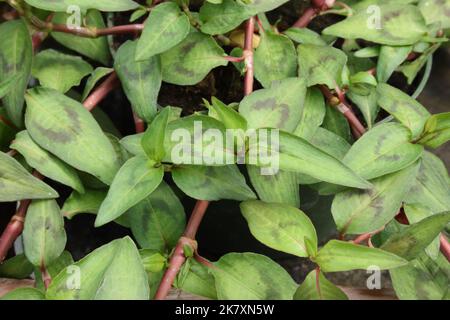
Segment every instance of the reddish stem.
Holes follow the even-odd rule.
[[[358,244],[363,242],[366,241],[370,240],[373,236],[381,232],[385,229],[384,225],[383,227],[375,231],[367,233],[360,235],[352,241],[354,244]]]
[[[252,16],[246,23],[245,33],[244,54],[246,66],[246,71],[244,81],[244,95],[248,95],[253,92],[254,78],[254,71],[253,48],[253,39],[255,27],[255,20]]]
[[[41,276],[45,287],[47,290],[49,286],[52,280],[52,279],[46,267],[45,266],[41,266],[40,270],[41,272]]]
[[[145,122],[140,118],[133,112],[133,116],[134,120],[136,133],[141,133],[145,131]]]
[[[226,56],[225,55],[224,59],[230,62],[234,62],[236,63],[241,62],[245,60],[245,57],[244,56],[240,57]]]
[[[292,27],[301,28],[308,26],[312,19],[316,17],[318,13],[316,9],[312,7],[310,7],[306,9],[300,17],[292,26]]]
[[[450,244],[448,240],[445,236],[446,235],[441,234],[440,237],[440,250],[445,257],[450,263]]]
[[[318,292],[320,300],[324,299],[323,298],[320,286],[320,273],[321,271],[319,266],[317,266],[315,270],[316,274],[316,288]]]
[[[41,21],[37,22],[32,20],[33,25],[40,30],[51,32],[59,32],[71,34],[83,37],[91,38],[95,38],[103,36],[112,35],[128,34],[133,33],[138,33],[142,31],[145,26],[142,24],[133,24],[117,26],[99,29],[95,28],[80,27],[76,28],[70,28],[64,24],[54,24],[50,22],[45,22]]]
[[[119,85],[119,80],[118,82],[117,74],[113,71],[101,85],[97,87],[97,89],[89,95],[87,99],[83,102],[84,107],[88,110],[90,111],[97,106],[99,102],[103,100],[109,93]]]
[[[185,245],[191,246],[196,252],[196,245],[194,239],[200,224],[207,209],[209,204],[209,201],[198,200],[194,208],[192,214],[188,222],[184,233],[174,250],[169,262],[169,266],[164,275],[155,296],[155,300],[164,300],[167,296],[178,273],[180,269],[186,260],[183,249]]]

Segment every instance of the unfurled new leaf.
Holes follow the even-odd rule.
[[[317,237],[315,229],[309,218],[299,209],[287,205],[263,202],[254,200],[241,203],[241,211],[248,223],[251,233],[261,242],[274,249],[301,257],[306,257],[309,255],[305,242],[307,238],[312,245],[314,252],[317,252]]]
[[[67,238],[64,226],[64,220],[59,207],[55,200],[33,200],[27,211],[27,217],[25,221],[23,235],[24,249],[27,259],[37,267],[43,267],[48,266],[61,255],[65,247]]]
[[[162,166],[155,167],[155,162],[143,156],[135,156],[126,162],[120,169],[115,176],[107,195],[100,208],[96,219],[95,226],[99,227],[117,218],[129,209],[144,199],[156,189],[163,179],[164,169]]]
[[[148,59],[155,55],[162,53],[173,47],[182,41],[188,34],[191,28],[189,20],[185,13],[181,11],[176,3],[172,2],[166,2],[158,5],[152,9],[150,14],[145,23],[141,37],[139,38],[135,54],[135,59],[138,61],[143,61]]]
[[[445,112],[447,113],[442,113],[433,115],[429,118],[425,125],[424,133],[418,142],[426,146],[433,148],[438,148],[449,140],[450,140],[450,112]]]
[[[165,155],[164,144],[165,137],[170,111],[170,107],[166,107],[160,111],[160,113],[156,116],[147,129],[141,140],[142,147],[147,155],[149,159],[159,162],[163,159]]]
[[[31,137],[38,145],[72,166],[95,176],[105,183],[110,184],[120,165],[117,161],[117,155],[110,140],[102,131],[98,124],[90,113],[78,102],[65,96],[56,90],[38,87],[31,90],[26,94],[27,108],[25,119],[26,127]]]

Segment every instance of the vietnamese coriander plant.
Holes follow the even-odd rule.
[[[450,231],[450,189],[447,168],[432,152],[450,139],[450,113],[432,114],[416,100],[430,77],[433,54],[446,44],[450,18],[450,0],[322,0],[304,1],[298,16],[288,24],[272,14],[282,6],[299,5],[301,1],[275,0],[138,1],[126,0],[2,0],[0,32],[0,202],[17,202],[16,213],[1,212],[12,217],[0,237],[0,278],[34,278],[34,287],[19,288],[6,294],[2,299],[165,299],[172,288],[211,299],[348,299],[344,291],[329,280],[329,273],[374,268],[388,270],[396,295],[401,299],[450,299],[450,247],[446,233]],[[307,259],[315,266],[300,285],[273,259],[257,253],[227,253],[215,262],[200,256],[195,236],[211,201],[238,200],[250,233],[261,243],[280,252]],[[85,213],[95,214],[95,228],[113,222],[128,228],[132,237],[119,238],[94,250],[77,262],[66,248],[67,237],[63,221]],[[242,99],[236,101],[219,100],[214,93],[203,97],[203,103],[188,110],[161,104],[158,98],[162,85],[195,87],[218,76],[217,69],[233,72]],[[334,239],[321,243],[309,216],[299,209],[302,202],[301,186],[332,197],[331,214],[335,224]],[[135,134],[122,137],[110,119],[97,106],[107,95],[121,88],[133,108]],[[180,195],[198,200],[192,212],[186,215]],[[24,251],[13,256],[11,248],[20,235]],[[326,23],[313,31],[308,27],[315,18]],[[60,195],[61,185],[72,190]]]

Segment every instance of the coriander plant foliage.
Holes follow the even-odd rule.
[[[35,273],[36,287],[11,290],[3,299],[165,299],[170,287],[211,299],[347,299],[347,294],[329,280],[332,273],[355,270],[388,270],[398,299],[450,299],[450,275],[448,233],[450,229],[450,187],[446,166],[432,151],[450,140],[450,113],[431,114],[416,98],[423,89],[431,72],[433,53],[447,46],[450,0],[423,0],[305,1],[296,22],[284,19],[278,7],[299,5],[299,1],[277,0],[136,1],[128,0],[2,0],[0,7],[9,16],[0,23],[0,202],[19,202],[17,213],[0,238],[0,277],[22,279]],[[206,260],[197,249],[196,232],[210,201],[237,200],[251,235],[267,247],[311,261],[316,267],[298,285],[283,267],[267,256],[252,252],[228,253],[216,261]],[[67,237],[63,222],[85,213],[96,214],[95,227],[115,222],[129,229],[131,237],[117,239],[92,251],[77,262],[66,249]],[[223,101],[212,95],[222,96],[220,91],[203,97],[203,104],[186,109],[159,104],[161,86],[199,86],[217,76],[221,68],[239,76],[230,79],[241,92],[239,101]],[[121,86],[136,119],[136,134],[122,136],[103,110],[93,108],[109,93]],[[315,225],[302,209],[313,191],[317,203],[332,195],[331,209],[325,212],[335,223],[334,231],[325,243],[318,238],[321,225]],[[4,259],[13,242],[21,232],[25,252]],[[180,196],[199,200],[191,215],[187,216]],[[313,30],[307,27],[313,18],[325,23]],[[58,192],[62,185],[72,190],[68,197]],[[115,24],[122,17],[130,20],[129,24]]]

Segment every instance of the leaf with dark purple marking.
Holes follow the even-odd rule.
[[[49,265],[61,255],[65,247],[67,238],[64,226],[64,220],[59,207],[55,200],[33,200],[27,211],[27,217],[25,221],[23,233],[24,249],[27,259],[37,267],[45,267]]]
[[[241,201],[251,199],[255,199],[256,197],[252,190],[248,187],[243,176],[236,165],[216,166],[209,167],[205,166],[184,165],[176,167],[172,170],[172,176],[177,186],[185,193],[191,197],[196,199],[212,201],[223,199],[229,199]]]
[[[243,10],[243,8],[233,0],[223,0],[221,3],[215,4],[209,2],[205,2],[200,9],[199,13],[199,17],[201,21],[201,31],[204,33],[213,35],[220,34],[224,34],[236,28],[245,20],[252,16],[252,14]]]
[[[84,188],[78,175],[75,169],[71,167],[39,146],[32,140],[27,131],[22,131],[17,134],[11,145],[11,148],[16,150],[24,156],[28,164],[33,168],[37,170],[42,174],[49,178],[69,186],[81,193],[84,193]]]
[[[173,47],[182,41],[188,34],[191,28],[189,20],[185,13],[181,11],[176,3],[170,2],[166,2],[158,5],[152,9],[149,16],[145,22],[144,29],[141,36],[138,41],[135,56],[136,61],[141,61],[146,60]]]
[[[248,124],[248,128],[258,129],[259,128],[278,128],[291,133],[297,126],[301,118],[306,93],[306,89],[304,80],[297,78],[288,78],[280,81],[274,82],[270,88],[258,90],[243,99],[239,107],[239,113],[246,118]]]
[[[320,45],[303,44],[298,47],[298,52],[299,74],[300,78],[306,79],[308,88],[317,84],[322,84],[326,85],[331,89],[335,89],[336,85],[339,85],[341,81],[341,75],[347,60],[346,54],[340,50],[326,45],[318,46]]]
[[[297,286],[288,273],[279,265],[269,258],[260,254],[250,253],[228,253],[219,259],[211,270],[216,282],[217,296],[219,300],[230,300],[288,300],[292,299]]]
[[[204,79],[210,71],[216,67],[228,65],[228,61],[224,59],[225,53],[212,37],[195,31],[189,34],[183,41],[176,46],[162,54],[161,57],[163,81],[174,84],[181,85],[194,85]]]
[[[404,92],[387,84],[380,83],[377,88],[378,94],[378,102],[381,107],[393,116],[400,122],[411,130],[413,139],[416,139],[423,131],[426,122],[430,116],[430,113],[418,102]]]
[[[340,232],[348,234],[358,234],[375,231],[383,226],[393,219],[397,214],[402,204],[404,198],[411,186],[418,172],[419,161],[402,170],[376,179],[372,181],[373,188],[366,190],[357,190],[351,189],[337,194],[334,199],[331,210],[338,229]]]
[[[157,100],[162,81],[161,65],[159,56],[155,56],[143,61],[135,61],[135,57],[137,45],[137,41],[127,41],[117,50],[114,67],[121,82],[126,95],[136,113],[139,117],[147,122],[151,122],[156,114],[157,110]]]
[[[260,38],[260,43],[255,52],[254,57],[254,70],[256,79],[266,88],[270,87],[273,81],[282,80],[286,78],[297,76],[297,54],[294,45],[290,39],[283,35],[276,34],[270,31],[265,31]]]
[[[242,202],[240,206],[241,211],[247,222],[251,232],[256,239],[271,248],[301,257],[308,257],[310,252],[308,251],[305,242],[307,238],[310,243],[315,254],[317,251],[317,237],[315,228],[311,221],[304,212],[294,207],[288,205],[272,203],[268,203],[254,200]]]
[[[31,137],[39,146],[55,155],[68,164],[82,171],[92,174],[105,183],[110,184],[120,165],[117,160],[117,155],[112,144],[93,117],[79,102],[69,98],[54,89],[38,87],[31,90],[26,94],[27,108],[25,119],[27,130]]]
[[[377,43],[396,46],[410,45],[419,41],[428,32],[425,21],[420,11],[416,6],[401,4],[384,4],[381,6],[374,6],[370,7],[371,3],[366,3],[364,9],[342,21],[330,26],[323,31],[323,34],[348,39],[362,39]]]
[[[130,222],[131,230],[141,248],[157,250],[159,252],[169,252],[177,243],[185,228],[185,214],[184,209],[179,199],[168,185],[163,181],[156,190],[136,205],[129,209],[126,215]]]
[[[0,83],[8,80],[14,77],[18,77],[14,83],[14,87],[4,96],[2,100],[9,118],[18,128],[23,127],[23,115],[24,95],[30,77],[32,61],[32,46],[31,37],[28,28],[24,22],[20,19],[2,23],[0,26]]]

